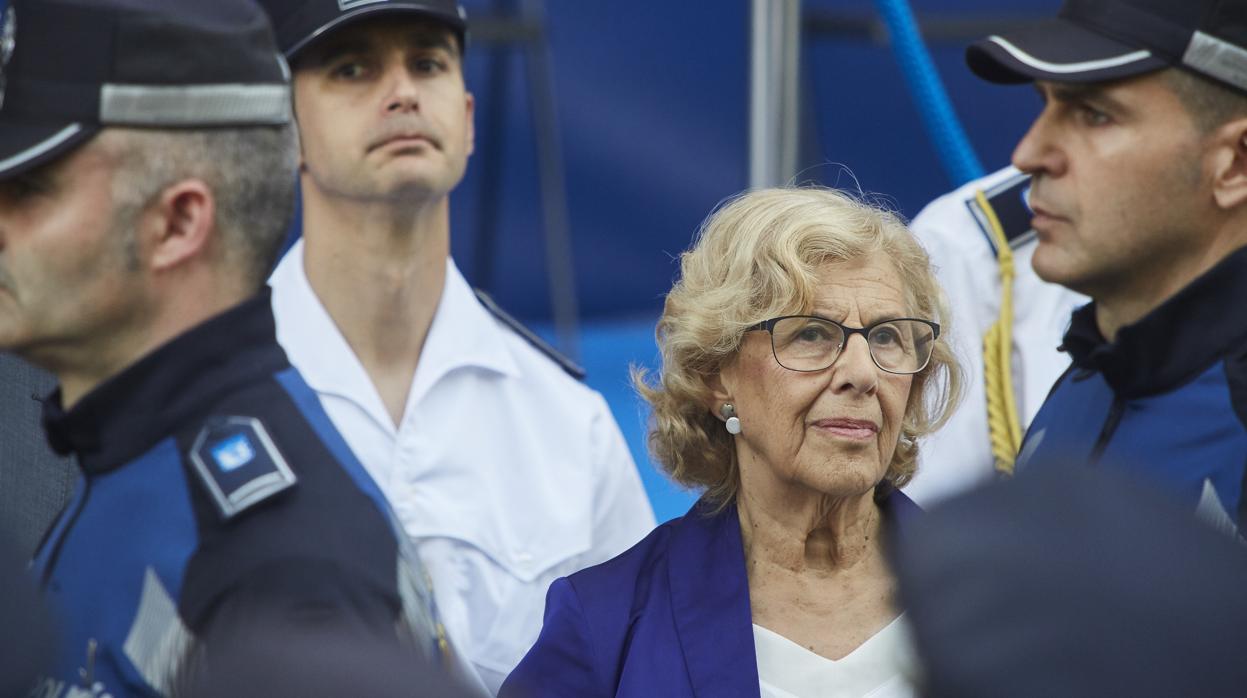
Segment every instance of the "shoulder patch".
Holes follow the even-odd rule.
[[[1035,234],[1031,226],[1032,215],[1026,200],[1028,195],[1031,177],[1027,174],[1019,173],[984,191],[989,204],[999,220],[1010,246],[1015,249],[1025,244],[1034,238]],[[992,250],[996,251],[987,216],[975,198],[967,199],[966,204]]]
[[[481,304],[496,318],[515,332],[533,347],[556,363],[566,372],[577,380],[584,380],[586,372],[580,365],[564,355],[513,317],[500,308],[494,300],[484,290],[474,289],[475,294]]]
[[[259,419],[252,417],[217,417],[209,419],[194,440],[190,453],[190,459],[201,482],[211,496],[223,520],[228,520],[249,508],[295,485],[297,478],[279,451]]]

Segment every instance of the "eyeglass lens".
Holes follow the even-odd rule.
[[[775,357],[782,367],[799,371],[817,371],[828,367],[836,360],[845,343],[845,333],[838,325],[824,320],[805,317],[790,317],[776,321],[771,332]],[[912,373],[922,370],[930,359],[934,340],[932,328],[925,323],[915,320],[895,320],[875,326],[868,332],[867,341],[872,360],[883,370],[900,373]]]

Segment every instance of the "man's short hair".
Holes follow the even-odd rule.
[[[1162,72],[1164,79],[1190,114],[1198,128],[1205,133],[1214,130],[1229,121],[1247,116],[1247,95],[1224,85],[1183,69],[1171,68]]]
[[[223,265],[236,270],[239,281],[250,288],[259,289],[276,260],[293,213],[298,151],[294,128],[288,125],[277,127],[251,127],[196,130],[108,129],[117,160],[112,192],[119,219],[133,218],[167,187],[186,178],[203,180],[213,192]]]

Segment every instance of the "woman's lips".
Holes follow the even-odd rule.
[[[871,421],[842,418],[826,419],[815,421],[813,426],[832,435],[844,438],[859,440],[873,439],[879,431],[878,425]]]

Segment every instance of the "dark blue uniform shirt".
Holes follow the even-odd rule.
[[[1247,310],[1247,250],[1235,252],[1136,323],[1122,328],[1113,342],[1105,341],[1096,325],[1094,303],[1081,307],[1074,314],[1063,344],[1073,363],[1056,385],[1029,428],[1018,462],[1019,472],[1060,462],[1101,464],[1120,468],[1160,485],[1212,523],[1228,530],[1240,530],[1247,502],[1243,494],[1247,446]]]
[[[61,697],[75,695],[147,696],[168,694],[196,659],[211,655],[214,646],[264,623],[331,622],[373,638],[387,633],[427,659],[437,655],[439,626],[423,574],[405,551],[381,492],[361,467],[277,344],[267,291],[172,340],[92,391],[68,412],[60,410],[58,394],[46,402],[45,424],[54,449],[77,454],[84,479],[37,554],[34,569],[63,621],[59,662],[32,695]]]

